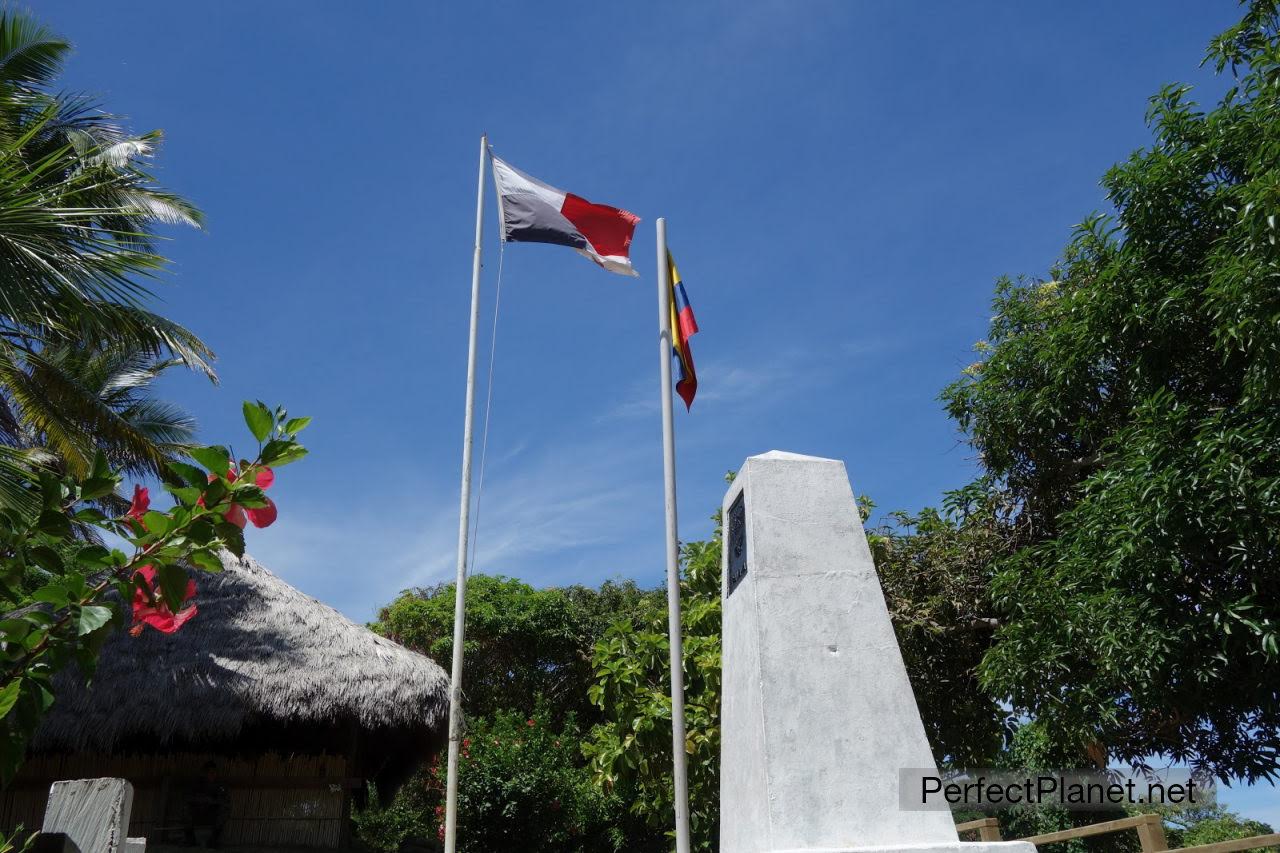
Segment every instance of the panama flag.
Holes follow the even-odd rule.
[[[634,229],[640,219],[630,212],[606,205],[592,203],[579,196],[552,187],[516,169],[494,155],[492,160],[504,241],[548,243],[572,247],[607,270],[626,275],[637,276],[628,257]]]

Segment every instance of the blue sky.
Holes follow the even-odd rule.
[[[642,216],[632,253],[642,279],[614,277],[561,247],[516,244],[507,248],[477,569],[542,584],[589,583],[620,575],[657,585],[663,573],[653,222],[662,215],[703,332],[693,340],[702,386],[692,414],[677,413],[682,538],[704,537],[724,489],[723,475],[747,456],[774,448],[845,459],[855,488],[886,510],[927,506],[972,475],[972,459],[936,399],[983,338],[997,276],[1044,273],[1083,216],[1104,205],[1098,177],[1150,136],[1142,121],[1147,97],[1170,80],[1202,84],[1206,100],[1222,86],[1197,66],[1209,38],[1239,17],[1229,0],[1167,0],[1108,4],[867,2],[482,4],[259,2],[105,4],[67,0],[35,10],[77,46],[64,85],[96,92],[136,130],[165,129],[159,177],[207,211],[208,232],[173,232],[173,273],[160,289],[163,311],[198,331],[219,353],[220,388],[188,375],[164,382],[163,393],[196,413],[208,441],[244,440],[238,402],[255,397],[316,418],[306,437],[314,455],[277,478],[280,522],[250,535],[250,551],[292,583],[363,621],[403,588],[449,579],[453,566],[478,135],[487,131],[499,156],[548,183]],[[492,193],[487,194],[482,353],[487,354],[498,253]],[[1269,787],[1227,799],[1280,826],[1280,797]]]

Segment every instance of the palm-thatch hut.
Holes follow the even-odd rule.
[[[253,560],[223,555],[224,572],[198,577],[198,615],[173,636],[148,629],[135,638],[122,631],[108,640],[90,688],[69,677],[56,684],[57,701],[35,737],[31,758],[0,800],[0,826],[39,826],[49,784],[56,779],[114,776],[130,779],[136,791],[129,835],[148,837],[154,845],[183,838],[183,792],[212,760],[229,797],[223,845],[341,848],[348,842],[349,809],[371,779],[385,796],[440,746],[447,717],[448,676],[434,662],[377,635],[289,585]]]

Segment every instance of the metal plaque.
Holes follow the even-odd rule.
[[[746,534],[745,527],[745,488],[738,496],[729,509],[727,524],[728,570],[726,597],[732,594],[747,572]]]

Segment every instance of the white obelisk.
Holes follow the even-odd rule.
[[[843,462],[775,451],[747,459],[724,498],[721,796],[721,853],[842,853],[846,851],[1036,853],[1027,842],[960,842],[950,811],[907,810],[899,797],[900,772],[913,769],[936,770]]]

